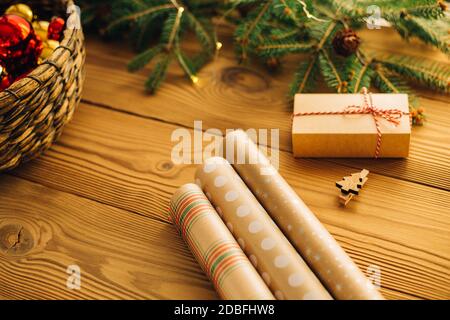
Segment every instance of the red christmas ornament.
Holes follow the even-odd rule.
[[[5,15],[0,17],[0,63],[3,69],[7,70],[7,76],[3,75],[0,79],[1,87],[8,86],[26,75],[37,66],[38,59],[42,51],[43,47],[41,39],[35,33],[30,23],[22,17],[15,15]]]
[[[15,52],[15,48],[24,42],[30,35],[32,31],[32,28],[30,23],[22,17],[14,15],[5,15],[0,17],[0,59],[10,59],[13,55],[18,54]]]
[[[65,20],[59,17],[53,17],[51,21],[48,28],[48,39],[53,40],[59,41],[62,37],[65,25]]]
[[[30,37],[29,41],[21,48],[17,50],[17,56],[9,63],[7,68],[8,72],[12,74],[17,78],[24,75],[29,73],[33,69],[37,67],[38,63],[38,59],[43,49],[43,44],[39,37],[33,33]]]

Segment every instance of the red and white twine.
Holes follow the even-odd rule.
[[[404,112],[400,110],[395,108],[389,109],[381,109],[373,105],[372,94],[368,91],[366,87],[363,87],[361,91],[363,98],[363,105],[361,106],[353,105],[347,106],[344,110],[340,111],[334,111],[302,112],[294,113],[292,118],[299,116],[324,115],[344,115],[365,114],[369,114],[373,117],[375,124],[377,132],[377,141],[375,153],[374,157],[378,159],[381,150],[382,134],[380,127],[379,119],[383,118],[394,125],[398,126],[403,115],[411,116],[409,112]]]

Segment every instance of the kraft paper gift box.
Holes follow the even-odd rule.
[[[378,157],[393,158],[402,158],[408,156],[409,150],[411,127],[409,114],[408,99],[407,94],[372,94],[372,105],[377,110],[387,114],[395,113],[394,109],[398,110],[398,126],[379,115],[370,113],[364,114],[324,114],[304,115],[310,113],[335,113],[346,112],[370,105],[369,95],[366,96],[368,104],[363,100],[365,96],[361,94],[296,94],[294,104],[294,113],[292,125],[292,133],[293,153],[295,157],[347,157],[370,158]],[[377,143],[379,139],[375,118],[378,122],[381,135],[379,151],[377,153]]]

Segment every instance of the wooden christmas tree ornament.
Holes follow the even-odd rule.
[[[351,176],[346,176],[341,180],[336,182],[336,186],[341,190],[341,194],[339,197],[340,202],[344,205],[347,205],[354,196],[359,194],[359,191],[366,182],[367,182],[368,178],[369,170],[364,169],[360,172],[351,174]]]

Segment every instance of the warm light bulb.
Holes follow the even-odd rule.
[[[199,80],[199,78],[197,76],[193,75],[190,77],[192,82],[195,84],[197,84]]]

